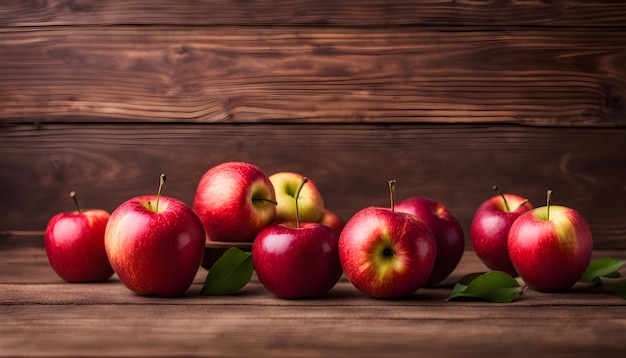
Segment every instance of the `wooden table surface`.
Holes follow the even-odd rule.
[[[567,293],[549,294],[527,290],[511,304],[445,301],[453,282],[464,274],[486,270],[471,250],[466,252],[458,268],[440,287],[419,289],[411,298],[399,300],[382,300],[365,297],[343,278],[325,298],[306,300],[285,300],[274,297],[254,278],[241,292],[231,296],[209,297],[198,294],[207,271],[201,268],[187,296],[171,299],[136,295],[124,287],[115,276],[109,282],[96,284],[72,284],[62,281],[50,268],[39,236],[28,239],[0,237],[0,356],[207,356],[234,357],[393,356],[537,356],[581,356],[624,357],[626,353],[626,301],[605,291],[580,283]],[[596,257],[626,258],[626,252],[595,252]]]

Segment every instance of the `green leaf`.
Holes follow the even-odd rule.
[[[626,298],[626,279],[621,279],[607,278],[603,277],[601,280],[603,286],[609,291],[625,300]]]
[[[447,300],[464,299],[476,299],[499,303],[508,303],[513,301],[519,290],[520,286],[518,282],[511,276],[501,271],[493,271],[485,273],[475,273],[467,275],[460,279],[458,283],[454,286],[451,294]]]
[[[486,272],[479,272],[475,273],[471,273],[464,276],[456,283],[467,286],[473,281],[480,276],[486,274]]]
[[[466,290],[468,285],[475,279],[481,275],[482,275],[486,272],[481,272],[479,273],[471,273],[464,276],[457,282],[453,288],[449,298],[447,299],[449,300],[455,297],[460,297],[461,294]]]
[[[209,295],[226,295],[234,293],[245,287],[250,280],[254,271],[251,253],[234,247],[227,249],[224,253],[215,263],[208,272],[205,283],[201,291],[202,294]]]
[[[626,261],[610,258],[601,258],[603,259],[598,259],[591,262],[580,280],[581,282],[590,283],[601,284],[600,278],[604,278],[606,277],[613,278],[620,277],[619,271]]]

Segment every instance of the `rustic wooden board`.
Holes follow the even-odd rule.
[[[626,45],[623,28],[553,28],[427,27],[334,28],[288,27],[87,26],[47,26],[28,28],[0,28],[0,123],[41,122],[135,122],[330,123],[515,123],[551,126],[626,126]]]
[[[566,293],[550,294],[528,290],[512,304],[496,304],[476,302],[445,302],[452,283],[436,288],[421,288],[410,298],[399,300],[380,300],[366,297],[344,279],[325,297],[319,299],[284,300],[274,297],[255,279],[238,294],[230,296],[206,297],[198,294],[206,271],[200,270],[195,283],[185,297],[171,299],[134,295],[114,277],[109,282],[97,284],[71,284],[61,281],[47,265],[44,249],[16,246],[0,250],[0,351],[6,356],[113,356],[157,355],[212,356],[379,356],[382,350],[387,355],[414,357],[416,351],[429,356],[527,356],[535,354],[577,356],[620,356],[624,350],[623,336],[626,332],[626,301],[589,285],[579,284]],[[485,269],[474,254],[467,251],[453,276],[455,280],[463,274]],[[596,257],[625,258],[624,252],[596,252]]]
[[[620,356],[624,348],[624,307],[540,307],[525,309],[488,305],[451,307],[447,305],[411,306],[381,303],[364,307],[329,306],[322,309],[312,309],[302,302],[299,306],[215,305],[82,305],[68,306],[42,305],[0,306],[3,319],[0,323],[0,346],[6,355],[117,356],[266,356],[289,357],[312,356],[347,356],[370,357],[379,356],[381,349],[387,355],[414,357],[416,351],[433,356],[493,356],[564,355],[569,357]]]
[[[169,176],[164,193],[191,204],[199,178],[208,168],[225,161],[246,161],[257,165],[268,174],[287,170],[299,172],[311,178],[322,191],[327,206],[346,219],[362,208],[371,205],[388,206],[387,180],[398,179],[397,199],[415,195],[431,196],[446,205],[460,220],[468,237],[471,219],[477,207],[492,194],[491,185],[497,183],[503,190],[526,196],[536,205],[544,205],[547,188],[554,189],[553,203],[570,206],[580,211],[591,224],[597,248],[626,248],[626,224],[624,214],[626,172],[625,129],[592,129],[473,125],[288,125],[174,124],[170,125],[120,124],[95,125],[43,124],[6,126],[0,134],[0,193],[4,203],[0,207],[0,231],[43,230],[52,214],[73,208],[67,193],[76,189],[84,207],[99,207],[110,210],[133,196],[156,192],[159,174],[163,172]]]
[[[82,25],[105,24],[156,24],[223,25],[270,25],[383,26],[421,24],[426,25],[446,25],[450,24],[502,26],[519,25],[566,26],[623,26],[626,15],[626,6],[623,2],[610,0],[590,1],[563,0],[559,1],[481,1],[427,0],[423,1],[405,0],[365,0],[359,1],[307,0],[238,1],[200,0],[182,0],[174,2],[165,0],[154,0],[147,4],[140,0],[110,0],[106,1],[86,0],[51,0],[47,1],[12,1],[0,3],[0,26]]]
[[[280,357],[327,356],[376,357],[383,351],[385,356],[414,357],[417,351],[428,356],[547,356],[562,355],[570,357],[620,356],[624,349],[624,307],[538,307],[531,310],[516,307],[470,306],[451,308],[447,306],[406,306],[399,304],[384,307],[386,302],[367,307],[330,306],[323,309],[311,309],[302,303],[297,306],[260,307],[255,305],[197,306],[171,305],[77,305],[73,306],[39,305],[0,306],[3,319],[0,323],[0,346],[8,356],[34,355],[53,356],[147,356],[271,356]]]

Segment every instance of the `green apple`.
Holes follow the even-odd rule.
[[[277,202],[275,222],[281,223],[292,222],[296,222],[296,203],[295,196],[302,182],[305,177],[301,174],[292,172],[279,172],[271,175],[269,178],[274,188]],[[321,194],[313,182],[309,178],[307,185],[303,187],[299,195],[297,206],[300,221],[316,223],[320,222],[324,213],[324,202]]]

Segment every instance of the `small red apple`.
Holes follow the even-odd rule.
[[[107,211],[98,209],[81,210],[78,205],[74,190],[69,194],[74,200],[77,211],[60,213],[52,217],[45,230],[44,242],[46,252],[50,265],[59,276],[69,282],[93,282],[104,281],[110,278],[114,272],[108,260],[105,249],[104,242],[105,229],[110,216]]]
[[[449,276],[457,266],[461,259],[464,252],[465,242],[463,230],[457,218],[442,204],[431,198],[414,196],[403,200],[394,206],[396,211],[404,212],[415,215],[419,218],[429,227],[433,234],[437,247],[437,254],[433,270],[424,286],[433,286],[440,282]]]
[[[322,217],[319,222],[320,223],[329,227],[339,234],[340,234],[344,227],[345,223],[339,216],[329,209],[325,209]]]
[[[512,264],[508,253],[507,242],[510,228],[515,220],[524,213],[532,209],[531,203],[526,199],[520,196],[512,194],[502,194],[495,185],[493,189],[499,193],[484,202],[476,211],[470,226],[470,235],[473,249],[478,257],[489,269],[502,271],[512,276],[517,276],[518,274]]]
[[[106,227],[105,238],[106,251],[112,266],[124,285],[133,292],[144,295],[153,294],[166,297],[179,296],[185,293],[192,283],[202,261],[205,245],[205,233],[201,222],[192,209],[180,200],[160,195],[161,187],[165,178],[162,174],[158,195],[140,196],[127,200],[114,210]]]
[[[262,228],[273,222],[276,214],[276,199],[273,186],[266,174],[258,167],[248,163],[240,162],[226,162],[209,169],[201,178],[197,187],[193,207],[204,226],[208,241],[222,241],[251,242]]]
[[[259,281],[270,291],[279,297],[286,298],[301,298],[322,296],[332,289],[338,281],[342,274],[342,268],[339,260],[338,247],[339,234],[329,227],[318,223],[300,223],[298,209],[295,209],[295,226],[280,224],[273,224],[262,229],[253,242],[252,249],[253,264]],[[298,207],[299,195],[308,178],[303,177],[300,187],[294,193],[294,208]]]
[[[436,243],[431,231],[425,223],[412,214],[394,211],[393,198],[393,186],[396,181],[390,181],[391,208],[371,207],[360,210],[347,222],[339,238],[339,250],[340,260],[347,278],[357,289],[372,297],[383,298],[397,298],[411,295],[425,283],[430,275],[434,265],[436,256]]]
[[[514,266],[526,284],[532,289],[540,291],[563,291],[568,289],[581,279],[591,260],[593,244],[592,234],[588,223],[578,211],[564,206],[550,206],[550,197],[552,192],[548,190],[548,200],[546,206],[536,208],[520,216],[512,225],[508,238],[508,247],[509,255]]]

